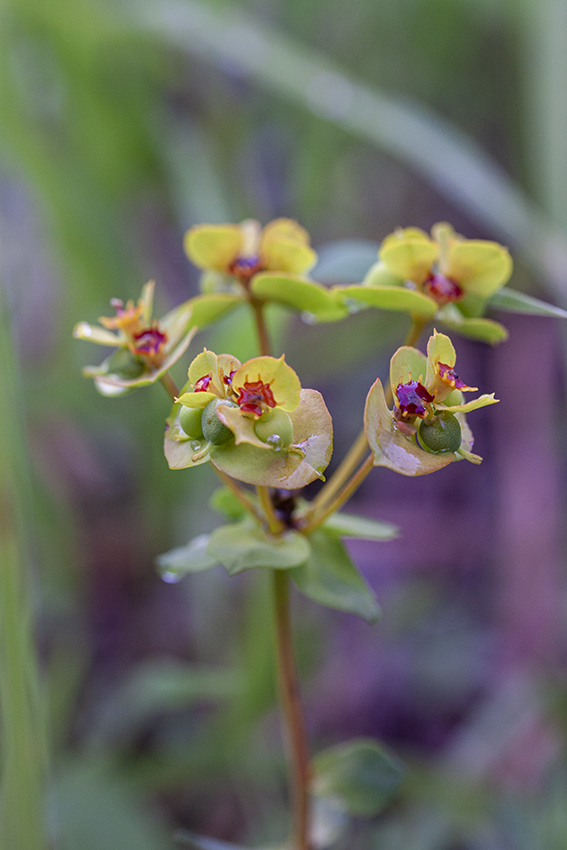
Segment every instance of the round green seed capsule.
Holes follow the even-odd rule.
[[[260,418],[255,422],[254,429],[257,436],[263,441],[271,444],[280,448],[287,447],[292,443],[293,437],[293,424],[289,415],[283,410],[276,408],[269,411],[264,412]]]
[[[140,376],[144,370],[144,365],[139,358],[134,355],[126,348],[120,348],[114,353],[109,362],[108,369],[109,373],[115,374],[125,379],[134,379]]]
[[[204,438],[214,445],[222,445],[234,438],[233,432],[220,421],[217,415],[217,407],[220,405],[226,405],[232,407],[238,407],[236,403],[228,400],[218,399],[212,399],[206,406],[203,411],[201,422],[202,430]]]
[[[182,405],[179,415],[179,424],[183,431],[192,439],[201,439],[203,436],[202,422],[203,410],[202,408],[190,408]]]
[[[461,426],[454,414],[445,411],[440,413],[430,422],[426,420],[421,422],[418,433],[419,442],[424,449],[430,452],[435,453],[456,452],[460,447],[462,438],[461,435]]]

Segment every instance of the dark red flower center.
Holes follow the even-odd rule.
[[[134,353],[153,358],[160,354],[168,339],[167,334],[161,331],[156,327],[149,327],[133,335],[134,345]]]
[[[456,389],[468,389],[468,387],[456,374],[453,368],[445,364],[438,363],[438,372],[441,379],[448,383]]]
[[[399,383],[396,389],[396,393],[398,400],[398,406],[402,416],[417,416],[424,418],[428,412],[423,402],[431,403],[434,398],[419,381],[412,381],[405,384]]]
[[[232,370],[228,376],[226,375],[223,376],[223,381],[226,385],[230,386],[232,384],[232,380],[236,370]]]
[[[438,273],[433,273],[427,279],[424,284],[425,291],[440,304],[444,304],[450,302],[459,300],[463,295],[463,291],[455,281],[445,275]]]
[[[260,380],[253,382],[246,382],[238,390],[239,394],[236,400],[242,411],[246,413],[250,413],[256,416],[261,416],[266,407],[273,408],[277,405],[269,385]]]
[[[211,375],[205,375],[196,381],[194,385],[194,392],[206,392],[212,379]]]
[[[263,269],[263,267],[259,256],[254,256],[250,257],[239,257],[230,264],[228,268],[229,273],[237,277],[244,283],[249,281],[251,277]]]

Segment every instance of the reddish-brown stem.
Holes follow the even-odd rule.
[[[251,298],[250,303],[253,310],[255,319],[259,346],[261,355],[268,356],[271,354],[271,347],[262,304],[263,303]]]
[[[160,380],[166,391],[172,400],[175,401],[179,395],[179,391],[174,381],[169,372],[167,372],[161,376]]]
[[[273,590],[280,696],[286,725],[291,765],[290,782],[290,792],[293,815],[293,850],[310,850],[310,844],[309,750],[301,699],[293,642],[289,594],[289,576],[285,570],[273,570]]]

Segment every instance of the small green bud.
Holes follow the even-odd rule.
[[[421,445],[425,450],[434,453],[456,452],[461,447],[461,426],[455,415],[449,412],[445,411],[436,415],[434,419],[430,421],[425,420],[420,423],[418,434],[418,438]]]
[[[220,421],[217,415],[217,407],[220,405],[226,405],[232,407],[239,407],[236,403],[229,400],[219,399],[212,399],[206,406],[203,411],[201,423],[204,438],[214,445],[222,445],[234,438],[233,432]]]
[[[109,362],[108,368],[108,372],[119,376],[125,379],[134,379],[139,377],[144,371],[144,365],[139,358],[134,355],[126,348],[120,348],[114,353]]]
[[[192,439],[201,439],[203,436],[202,422],[203,410],[202,408],[190,408],[182,405],[179,415],[179,424],[183,431]]]
[[[293,437],[293,424],[289,415],[283,409],[277,408],[265,412],[255,423],[254,428],[255,432],[259,439],[276,447],[282,448],[287,447],[292,443]]]

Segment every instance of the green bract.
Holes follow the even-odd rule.
[[[242,364],[230,355],[218,355],[206,349],[192,361],[188,371],[189,382],[183,389],[167,420],[165,440],[165,454],[171,468],[178,469],[190,467],[210,460],[220,469],[235,478],[249,483],[291,489],[304,486],[322,475],[330,460],[332,448],[332,426],[331,419],[321,395],[314,390],[302,390],[298,377],[282,358],[256,357]],[[196,431],[185,431],[181,418],[186,410],[204,411],[202,421],[203,439],[199,439]]]
[[[204,327],[242,303],[274,302],[301,313],[309,321],[334,321],[345,317],[348,311],[332,290],[310,280],[306,276],[318,259],[310,245],[309,233],[295,221],[282,218],[273,221],[263,228],[254,220],[246,220],[239,224],[213,225],[204,224],[191,228],[185,236],[184,246],[189,259],[203,271],[201,283],[203,295],[193,299],[196,326]]]
[[[501,324],[481,317],[487,302],[509,280],[512,270],[512,261],[506,248],[494,242],[465,239],[457,234],[449,224],[439,223],[432,228],[432,238],[418,228],[399,229],[384,239],[380,249],[378,262],[372,266],[361,285],[335,287],[338,296],[345,301],[383,309],[405,311],[424,320],[436,318],[460,334],[493,343],[507,339],[507,331]]]
[[[140,299],[135,305],[131,300],[125,306],[119,299],[111,302],[116,311],[116,316],[99,318],[102,327],[79,322],[73,330],[74,337],[117,349],[97,367],[85,367],[83,374],[94,379],[97,388],[104,396],[119,396],[139,387],[153,383],[164,375],[185,352],[196,331],[191,303],[186,301],[157,321],[151,319],[155,283],[151,281],[144,286]]]
[[[463,391],[473,391],[455,373],[456,354],[450,339],[446,335],[435,332],[428,341],[427,358],[415,348],[403,346],[392,357],[390,365],[390,379],[394,400],[394,410],[389,410],[381,381],[377,380],[368,394],[365,410],[365,430],[369,444],[374,454],[374,465],[385,466],[404,475],[415,476],[433,472],[456,460],[464,458],[474,463],[480,463],[482,459],[471,452],[474,440],[464,414],[477,408],[497,402],[493,394],[481,396],[468,403],[464,402]],[[418,428],[436,427],[449,414],[451,438],[436,437],[430,432],[426,450],[415,440]],[[455,443],[460,428],[460,442]]]

